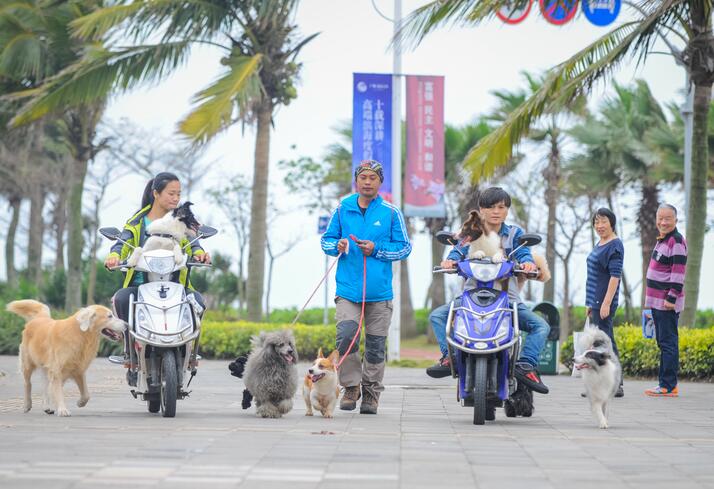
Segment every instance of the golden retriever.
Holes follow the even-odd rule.
[[[41,368],[47,376],[47,383],[44,400],[44,409],[47,414],[55,413],[59,416],[71,416],[64,399],[63,385],[66,380],[71,379],[75,381],[80,391],[80,398],[77,403],[78,408],[85,406],[89,399],[85,374],[92,360],[96,357],[100,341],[102,335],[113,341],[120,341],[126,324],[114,316],[108,308],[98,305],[87,306],[65,320],[56,320],[51,318],[48,306],[33,300],[20,300],[9,303],[5,309],[22,317],[27,321],[22,336],[20,347],[20,370],[24,377],[25,388],[24,399],[24,412],[29,412],[32,406],[31,389],[31,376],[35,369]]]

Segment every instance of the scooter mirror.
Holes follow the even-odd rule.
[[[106,238],[111,240],[115,240],[119,239],[121,235],[121,231],[119,229],[112,227],[105,227],[99,229],[99,233]]]
[[[530,247],[539,244],[542,240],[541,236],[534,234],[524,234],[519,237],[518,244],[522,246]]]
[[[217,234],[218,230],[212,227],[205,225],[201,225],[198,230],[198,234],[203,238],[208,238],[213,236]]]
[[[444,245],[456,246],[458,243],[458,239],[454,235],[454,234],[448,231],[440,231],[436,233],[435,238],[438,242]]]

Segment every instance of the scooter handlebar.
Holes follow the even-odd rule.
[[[452,273],[457,273],[457,269],[455,268],[450,268],[434,267],[432,273],[436,274],[439,273],[449,273],[454,274]]]

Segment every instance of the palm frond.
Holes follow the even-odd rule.
[[[250,57],[241,56],[231,58],[229,63],[230,70],[211,85],[200,92],[194,98],[195,107],[179,124],[179,130],[197,144],[205,143],[234,122],[233,113],[237,105],[240,117],[245,117],[250,111],[250,106],[260,98],[261,92],[261,87],[258,73],[260,68],[261,54]]]
[[[38,89],[29,90],[6,96],[7,99],[29,99],[11,121],[11,125],[15,127],[38,119],[51,112],[59,111],[69,106],[75,106],[93,103],[106,97],[114,91],[122,92],[146,81],[157,81],[163,79],[187,59],[190,49],[190,41],[137,46],[111,51],[99,47],[89,50],[81,61],[72,65],[49,79]]]
[[[665,0],[645,19],[634,22],[629,22],[617,27],[547,73],[539,89],[509,115],[505,122],[473,147],[464,160],[464,165],[471,168],[474,180],[492,175],[497,167],[507,163],[512,156],[513,149],[528,132],[532,124],[546,112],[549,106],[567,106],[578,97],[584,94],[597,81],[609,76],[618,64],[628,56],[642,55],[638,49],[648,50],[648,37],[657,23],[674,3],[680,3],[673,0]]]

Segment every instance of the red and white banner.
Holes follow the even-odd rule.
[[[446,217],[446,210],[444,201],[445,185],[444,113],[444,76],[406,76],[406,99],[407,103],[406,136],[407,149],[403,207],[405,215],[416,217]]]

